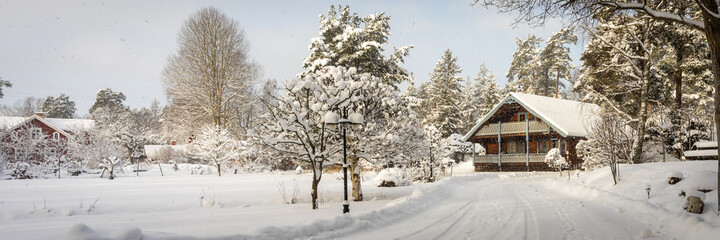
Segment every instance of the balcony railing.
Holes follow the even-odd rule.
[[[526,133],[526,122],[507,122],[502,124],[501,134],[509,134]],[[528,121],[529,133],[545,132],[549,132],[550,127],[546,123],[538,121]],[[492,123],[482,127],[477,133],[476,136],[481,136],[498,135],[498,123]]]
[[[526,154],[501,154],[501,163],[520,162],[526,162]],[[498,155],[475,155],[475,163],[498,163]],[[541,153],[537,154],[529,154],[529,162],[543,162],[546,155],[546,153]]]

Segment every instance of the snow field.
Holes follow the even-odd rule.
[[[294,171],[278,173],[225,174],[220,178],[212,173],[204,175],[188,175],[195,166],[180,165],[180,171],[163,170],[173,176],[160,177],[156,169],[141,173],[141,178],[127,170],[113,181],[93,177],[0,181],[0,236],[9,239],[324,239],[623,239],[715,239],[720,233],[717,214],[713,210],[717,201],[714,190],[706,195],[704,214],[686,214],[682,209],[683,198],[676,195],[685,188],[709,185],[706,172],[718,164],[714,161],[622,165],[619,185],[613,186],[607,167],[577,176],[573,171],[571,180],[554,173],[472,173],[471,164],[462,163],[454,167],[455,176],[429,184],[414,183],[408,186],[391,188],[378,188],[374,172],[364,174],[364,202],[350,202],[351,214],[341,215],[342,179],[340,174],[324,174],[320,186],[320,210],[310,210],[309,190],[312,174],[296,175]],[[277,187],[282,181],[289,196],[296,183],[299,188],[297,204],[284,204]],[[682,173],[685,179],[676,185],[666,184],[666,177],[671,170]],[[647,184],[652,188],[649,201],[645,190]],[[96,199],[95,207],[87,211]]]

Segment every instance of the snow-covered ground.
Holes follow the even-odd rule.
[[[191,166],[183,166],[177,173],[165,165],[165,176],[161,177],[157,169],[141,173],[139,178],[128,171],[112,181],[89,176],[72,178],[0,181],[0,239],[176,239],[199,238],[234,239],[278,239],[299,238],[334,239],[338,238],[359,239],[377,238],[418,239],[714,239],[720,235],[720,224],[714,208],[717,204],[716,189],[706,195],[704,213],[699,215],[682,212],[683,197],[677,196],[682,189],[714,184],[705,177],[717,168],[717,161],[661,163],[621,166],[621,182],[613,187],[608,168],[572,176],[571,181],[557,173],[473,173],[467,164],[454,168],[454,177],[429,184],[420,184],[391,188],[377,188],[370,173],[363,186],[365,202],[351,202],[351,214],[341,215],[342,180],[339,174],[324,174],[320,187],[320,210],[311,210],[309,200],[311,175],[291,172],[254,174],[190,175]],[[295,204],[285,204],[278,189],[282,183],[289,199],[296,185],[300,189]],[[670,171],[681,172],[685,179],[676,185],[665,184],[665,179]],[[651,186],[651,199],[647,200],[646,184]]]

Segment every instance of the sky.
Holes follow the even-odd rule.
[[[391,16],[391,35],[385,51],[390,52],[395,47],[414,45],[403,67],[413,73],[416,85],[429,80],[429,75],[445,50],[450,48],[462,69],[461,77],[475,77],[480,64],[485,63],[502,86],[516,47],[515,38],[524,38],[531,34],[546,38],[563,27],[560,20],[552,20],[542,27],[531,27],[526,24],[512,25],[515,15],[500,13],[496,9],[470,5],[470,0],[434,1],[309,1],[305,0],[289,1],[270,0],[260,1],[164,1],[156,0],[134,1],[74,1],[0,0],[0,77],[11,82],[14,86],[3,89],[4,98],[0,99],[0,104],[10,105],[23,98],[32,96],[40,98],[65,94],[76,103],[77,115],[84,116],[94,101],[98,89],[109,88],[127,95],[126,104],[135,108],[148,107],[155,98],[163,104],[167,102],[161,74],[169,56],[177,50],[177,35],[185,20],[199,9],[210,6],[218,8],[240,24],[250,44],[250,58],[264,69],[262,79],[273,79],[283,82],[293,78],[302,71],[302,60],[309,55],[308,46],[311,38],[318,36],[319,15],[327,12],[331,5],[347,5],[361,16],[383,12]],[[571,57],[578,66],[584,42],[571,47]]]

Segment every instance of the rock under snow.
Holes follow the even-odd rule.
[[[684,210],[685,210],[690,213],[693,213],[700,214],[703,212],[704,204],[702,199],[696,196],[688,196],[684,205]]]
[[[673,185],[681,181],[683,177],[683,175],[681,172],[675,171],[670,171],[666,176],[666,182],[667,182],[672,185]]]

